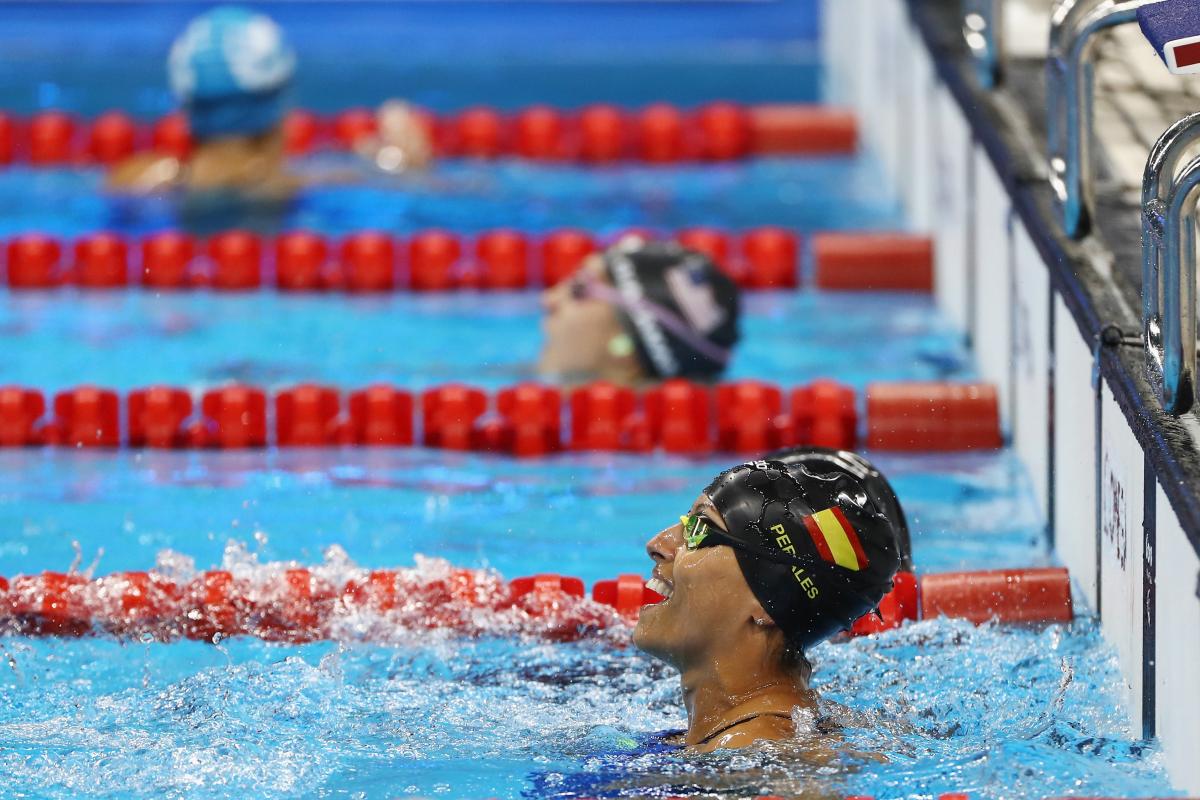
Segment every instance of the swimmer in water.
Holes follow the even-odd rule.
[[[188,120],[193,146],[191,155],[183,160],[157,153],[138,153],[112,169],[108,186],[119,191],[143,194],[178,188],[201,192],[232,191],[265,198],[285,198],[301,186],[301,180],[287,170],[283,128],[285,97],[294,75],[296,58],[278,26],[268,16],[235,6],[219,6],[194,19],[172,45],[168,61],[169,80]],[[359,143],[359,153],[389,171],[423,167],[431,160],[432,145],[415,112],[401,101],[388,101],[377,111],[378,134]]]
[[[634,635],[635,646],[679,670],[688,720],[682,743],[701,752],[748,746],[758,741],[787,739],[795,735],[793,709],[815,707],[807,651],[873,610],[889,590],[902,559],[897,527],[854,471],[831,465],[758,461],[734,467],[717,476],[678,523],[656,534],[646,548],[655,565],[648,586],[666,599],[642,610]]]
[[[739,290],[735,282],[705,256],[674,243],[650,242],[629,236],[603,253],[588,257],[574,275],[543,294],[545,343],[538,364],[539,373],[569,383],[600,379],[628,385],[670,378],[716,380],[727,367],[738,339]]]

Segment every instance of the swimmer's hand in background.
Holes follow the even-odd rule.
[[[411,105],[399,100],[390,100],[383,103],[377,111],[377,135],[362,138],[356,146],[356,150],[385,172],[395,173],[428,167],[433,160],[433,143],[424,122]]]

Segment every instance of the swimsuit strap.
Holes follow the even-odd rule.
[[[717,736],[735,727],[757,718],[767,716],[773,716],[782,718],[791,719],[791,714],[789,713],[774,711],[768,711],[766,712],[759,712],[746,715],[712,732],[702,739],[698,744],[706,744]]]

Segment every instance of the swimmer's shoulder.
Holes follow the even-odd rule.
[[[760,741],[777,741],[790,738],[796,733],[793,721],[788,717],[772,715],[765,715],[747,720],[724,731],[716,737],[693,748],[696,752],[707,753],[720,749],[737,749],[750,746]]]

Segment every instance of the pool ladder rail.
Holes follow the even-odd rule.
[[[1081,239],[1090,232],[1095,198],[1091,151],[1094,128],[1094,76],[1093,51],[1098,35],[1111,28],[1137,22],[1170,71],[1176,74],[1189,74],[1200,70],[1200,4],[1193,0],[1059,0],[1052,11],[1049,50],[1046,68],[1047,135],[1050,177],[1065,234],[1074,239]]]
[[[1091,165],[1094,112],[1094,47],[1099,34],[1114,27],[1137,22],[1139,9],[1155,0],[1060,0],[1052,11],[1049,50],[1046,66],[1047,139],[1050,180],[1065,233],[1072,239],[1081,239],[1090,232],[1095,191]]]
[[[1004,33],[1003,17],[1004,0],[963,0],[963,34],[965,43],[975,59],[977,80],[984,89],[995,89],[1002,81],[1003,77]]]
[[[1200,158],[1195,158],[1180,171],[1182,159],[1200,139],[1200,113],[1193,113],[1174,124],[1157,140],[1148,157],[1143,178],[1141,215],[1143,259],[1142,294],[1142,319],[1148,379],[1158,392],[1164,410],[1177,416],[1191,410],[1196,396],[1197,321],[1196,316],[1197,245],[1195,227],[1195,216],[1200,187]]]

